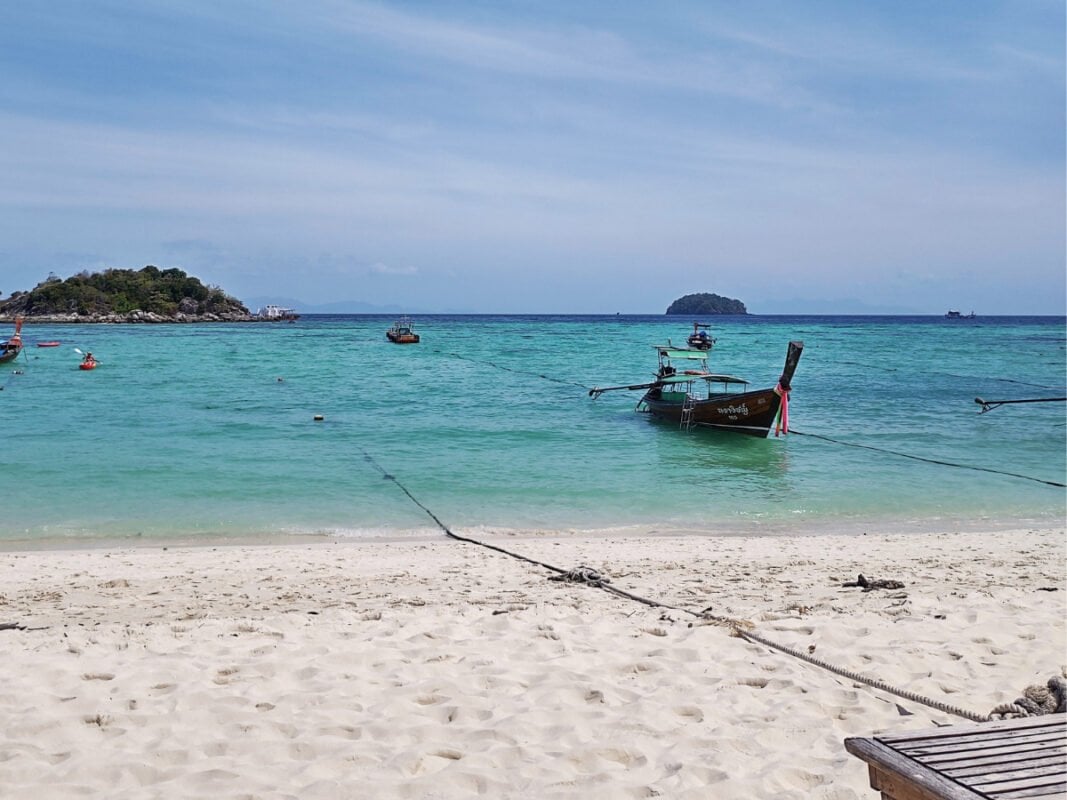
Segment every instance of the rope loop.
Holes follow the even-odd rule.
[[[1023,692],[1023,696],[1013,702],[998,705],[988,715],[990,720],[1001,720],[1067,712],[1067,684],[1063,677],[1052,676],[1045,686],[1037,685],[1028,686]]]
[[[554,576],[550,576],[547,580],[574,583],[582,583],[597,588],[601,588],[606,584],[610,583],[610,579],[604,576],[599,572],[591,567],[583,566],[579,566],[566,572]]]

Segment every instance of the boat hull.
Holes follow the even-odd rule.
[[[419,343],[420,339],[418,334],[395,334],[392,332],[387,332],[387,338],[392,342],[398,344],[414,344]]]
[[[94,370],[97,366],[97,362],[85,363],[87,362],[83,362],[79,364],[79,369],[84,370]]]
[[[781,402],[781,397],[774,388],[741,393],[715,396],[709,399],[691,401],[690,423],[694,426],[700,426],[765,438],[774,424]],[[646,393],[637,407],[655,417],[683,425],[684,398],[665,398],[660,390],[653,388]]]
[[[20,349],[7,350],[0,353],[0,364],[7,363],[15,360],[21,351],[21,347]]]

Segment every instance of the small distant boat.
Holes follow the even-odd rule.
[[[386,332],[386,336],[389,341],[398,344],[408,344],[419,343],[420,339],[419,335],[414,331],[412,321],[407,317],[402,317],[396,320],[391,328]]]
[[[23,344],[21,336],[21,329],[23,322],[22,317],[17,317],[15,324],[15,331],[12,337],[5,342],[0,343],[0,363],[7,363],[15,360],[23,348]]]
[[[761,437],[766,437],[773,425],[777,434],[781,431],[788,432],[788,399],[792,379],[803,349],[803,342],[793,341],[789,343],[785,364],[777,385],[772,388],[748,390],[748,381],[734,376],[711,373],[708,368],[708,351],[655,345],[659,359],[659,366],[653,382],[626,386],[595,388],[588,392],[594,399],[604,392],[614,390],[646,390],[636,407],[637,411],[678,423],[679,427],[687,429],[698,426]],[[705,386],[700,390],[695,389],[701,382]],[[686,367],[679,371],[675,364]]]
[[[956,310],[949,310],[945,315],[946,318],[951,319],[975,319],[976,315],[973,309],[969,315],[963,315],[960,311]]]
[[[693,322],[693,333],[689,335],[687,342],[689,347],[707,351],[711,349],[716,340],[710,336],[707,331],[711,326],[708,324]]]
[[[259,310],[256,316],[262,320],[273,321],[295,321],[299,319],[300,315],[293,308],[287,308],[276,305],[266,305]]]
[[[82,361],[79,365],[79,369],[84,370],[93,370],[98,366],[98,362],[94,360],[87,360]]]
[[[38,342],[36,346],[42,348],[56,347],[60,346],[61,342],[57,341],[48,341],[44,342]]]

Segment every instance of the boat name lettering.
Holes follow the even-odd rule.
[[[721,415],[748,415],[749,413],[746,403],[739,406],[730,406],[717,409],[718,413]]]

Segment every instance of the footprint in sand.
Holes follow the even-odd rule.
[[[81,676],[83,680],[96,680],[109,681],[114,679],[115,675],[112,673],[85,673]]]
[[[693,722],[702,722],[704,718],[702,710],[694,706],[680,706],[673,709],[674,713]]]

